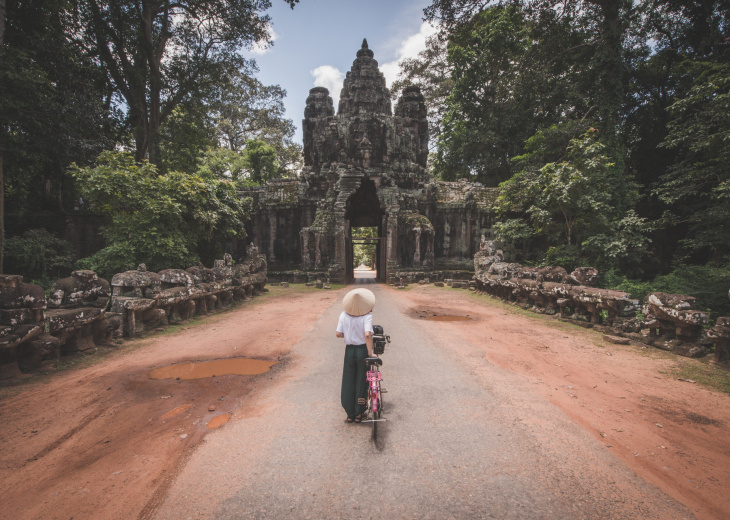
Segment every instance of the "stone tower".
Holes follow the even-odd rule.
[[[249,235],[268,257],[271,275],[276,272],[276,263],[310,272],[327,273],[332,281],[350,281],[352,277],[352,228],[368,227],[377,229],[377,271],[380,282],[400,270],[431,271],[440,257],[457,267],[463,264],[470,269],[473,255],[478,249],[481,234],[487,234],[492,195],[470,183],[446,183],[435,181],[428,171],[428,123],[424,98],[417,86],[404,88],[393,111],[390,92],[367,41],[363,41],[343,84],[337,113],[327,88],[317,87],[310,89],[302,122],[304,168],[298,180],[276,181],[250,192],[257,205],[254,221],[247,229]]]

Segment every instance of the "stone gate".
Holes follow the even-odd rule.
[[[365,227],[377,228],[376,247],[377,279],[385,282],[389,273],[404,271],[432,271],[436,269],[470,269],[474,254],[478,251],[481,234],[489,237],[496,189],[465,181],[453,182],[436,181],[427,169],[429,135],[424,99],[418,87],[411,86],[404,89],[393,110],[391,106],[391,94],[365,39],[343,84],[337,114],[327,88],[312,88],[307,99],[303,124],[304,169],[298,179],[271,181],[264,186],[245,190],[243,194],[254,198],[255,213],[247,228],[248,235],[269,261],[269,275],[275,278],[277,270],[295,269],[310,273],[325,273],[334,282],[350,282],[353,277],[353,228]]]

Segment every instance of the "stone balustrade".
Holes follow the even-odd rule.
[[[87,351],[124,335],[133,337],[140,332],[180,322],[192,316],[202,314],[261,293],[267,283],[267,263],[252,244],[245,261],[234,265],[230,255],[225,255],[223,260],[217,260],[212,268],[197,266],[186,269],[166,269],[158,273],[148,272],[143,263],[137,269],[114,275],[111,283],[99,278],[95,272],[86,270],[74,271],[71,276],[55,282],[47,299],[42,287],[22,282],[22,275],[0,275],[0,378],[10,377],[39,368],[46,361],[58,360],[61,354]]]
[[[714,342],[715,350],[715,359],[716,361],[725,363],[730,362],[730,317],[719,317],[716,321],[715,326],[708,330],[708,338]],[[730,298],[730,290],[728,295]]]
[[[618,333],[657,347],[690,357],[701,357],[710,352],[708,348],[714,341],[717,361],[730,361],[730,318],[719,318],[714,328],[704,331],[709,319],[709,313],[693,309],[695,297],[655,292],[646,296],[642,305],[627,292],[591,287],[598,278],[598,271],[590,267],[581,267],[570,273],[560,267],[526,267],[519,264],[504,262],[502,252],[496,249],[493,243],[482,238],[482,244],[474,260],[476,290],[536,312],[554,315],[592,325],[605,325]],[[636,315],[641,310],[645,316],[642,321]]]

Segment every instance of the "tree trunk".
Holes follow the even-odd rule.
[[[618,141],[619,123],[619,114],[623,99],[623,76],[622,71],[623,67],[622,52],[622,26],[620,18],[620,8],[621,0],[604,0],[600,3],[602,19],[600,25],[601,29],[602,49],[600,82],[601,101],[599,111],[604,134],[612,145],[616,145]]]
[[[2,129],[0,129],[0,274],[4,273],[4,243],[5,239],[4,218],[4,182],[3,159],[3,150]],[[2,61],[2,56],[4,53],[4,35],[6,16],[6,0],[0,0],[0,61]]]

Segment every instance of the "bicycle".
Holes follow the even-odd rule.
[[[365,362],[368,368],[367,374],[368,387],[367,408],[366,412],[369,418],[365,422],[372,422],[372,438],[377,444],[378,423],[386,420],[381,418],[384,410],[384,403],[382,397],[383,392],[381,388],[382,376],[379,367],[382,366],[382,360],[377,356],[384,353],[385,343],[390,343],[390,339],[389,335],[384,334],[382,326],[375,325],[373,338],[374,348],[374,357],[366,358]]]

